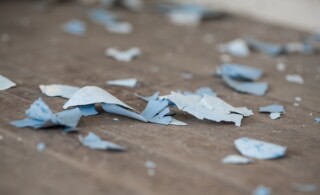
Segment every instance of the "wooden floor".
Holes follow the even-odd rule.
[[[197,28],[188,28],[173,26],[165,17],[150,13],[134,14],[120,11],[121,17],[133,23],[135,30],[131,35],[116,35],[107,33],[101,26],[89,22],[83,8],[70,4],[62,4],[46,12],[36,12],[33,3],[5,1],[0,3],[0,35],[6,33],[11,37],[8,42],[0,42],[0,73],[11,79],[19,85],[14,88],[0,92],[0,136],[0,194],[7,195],[50,195],[69,194],[86,195],[127,194],[131,195],[172,194],[194,195],[199,194],[250,194],[254,188],[261,184],[272,188],[273,194],[300,194],[293,191],[290,186],[295,183],[314,183],[320,185],[320,124],[315,124],[314,117],[320,116],[320,56],[293,55],[271,58],[255,53],[247,58],[232,58],[233,62],[245,64],[263,69],[266,75],[261,79],[270,83],[270,89],[266,96],[260,97],[236,93],[225,85],[221,79],[210,75],[221,62],[221,54],[216,50],[216,45],[248,34],[266,40],[282,43],[301,40],[306,34],[288,29],[237,18],[206,22]],[[205,86],[211,86],[220,97],[235,106],[245,106],[256,112],[253,116],[243,120],[242,126],[238,128],[231,124],[202,121],[188,115],[178,114],[176,118],[189,124],[185,127],[164,126],[139,122],[131,119],[101,112],[98,116],[82,118],[79,125],[81,136],[91,131],[110,141],[120,144],[128,148],[128,152],[118,153],[90,150],[80,145],[77,134],[64,134],[60,128],[46,130],[20,129],[10,126],[9,122],[24,117],[24,112],[35,99],[42,97],[54,111],[61,111],[65,100],[46,97],[40,93],[38,85],[54,83],[80,86],[93,85],[100,86],[135,108],[142,110],[146,104],[134,96],[134,91],[147,95],[159,90],[163,95],[175,90],[192,90]],[[250,165],[226,165],[221,163],[221,159],[227,155],[237,153],[232,141],[242,136],[246,136],[288,146],[287,156],[279,160],[257,161]],[[141,47],[143,55],[130,63],[120,63],[104,56],[104,49],[113,46],[125,49],[136,46]],[[61,24],[75,17],[87,21],[88,33],[82,38],[67,35],[61,32]],[[280,120],[272,120],[265,114],[258,114],[258,107],[273,103],[284,104],[286,112]],[[105,80],[135,77],[141,81],[142,87],[132,89],[105,86]],[[300,74],[305,78],[305,84],[301,85],[289,83],[285,79],[285,74]],[[154,161],[157,165],[154,176],[149,176],[144,163],[148,160]],[[287,66],[286,72],[280,72],[275,69],[278,62],[284,62]],[[37,152],[36,147],[38,142],[46,142],[45,152]],[[185,72],[194,74],[194,79],[186,80],[180,76]],[[294,96],[303,98],[298,107],[293,106]],[[210,34],[214,35],[214,43],[206,43],[204,40]],[[112,120],[116,116],[120,121]],[[310,194],[319,194],[319,191]]]

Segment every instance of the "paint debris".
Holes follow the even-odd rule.
[[[220,67],[220,69],[221,73],[219,74],[225,75],[231,78],[236,79],[249,81],[253,81],[257,80],[261,78],[263,74],[263,71],[260,69],[244,65],[238,64],[233,64],[227,63],[229,64],[222,64]]]
[[[304,80],[301,75],[296,74],[292,74],[290,75],[286,75],[286,80],[289,82],[299,84],[304,84]]]
[[[268,83],[264,82],[243,82],[237,81],[227,76],[223,75],[222,77],[225,83],[231,88],[237,91],[242,93],[246,93],[258,96],[262,96],[265,95],[268,89]]]
[[[271,56],[276,56],[280,55],[284,53],[284,48],[282,45],[278,44],[270,43],[262,41],[260,41],[254,38],[247,37],[246,39],[245,39],[249,47],[254,50],[268,55]]]
[[[252,162],[252,160],[248,158],[238,155],[230,155],[226,156],[225,158],[223,158],[222,162],[225,164],[248,164]]]
[[[108,150],[112,151],[121,152],[125,150],[122,146],[118,145],[108,141],[103,140],[97,135],[92,132],[90,132],[86,135],[88,136],[82,137],[83,136],[79,135],[79,140],[84,146],[94,150]]]
[[[284,72],[286,69],[286,65],[282,63],[277,63],[276,68],[279,72]]]
[[[283,105],[273,104],[271,105],[260,107],[259,108],[259,112],[264,113],[264,112],[269,113],[281,113],[285,112],[284,107]]]
[[[99,113],[96,111],[95,104],[89,104],[87,105],[81,105],[77,107],[79,108],[82,115],[83,116],[91,116],[96,115]]]
[[[270,119],[275,120],[281,118],[281,113],[270,113],[269,115]]]
[[[159,94],[159,92],[156,92],[150,96],[144,96],[140,95],[137,93],[135,93],[135,96],[143,100],[148,102],[148,101],[152,100],[156,100],[158,98]]]
[[[39,152],[43,152],[45,149],[45,143],[41,142],[37,144],[37,151]]]
[[[199,95],[201,96],[206,95],[213,96],[217,96],[217,94],[209,87],[203,87],[196,89],[195,92],[191,92],[187,91],[183,92],[184,95]]]
[[[59,96],[67,99],[71,98],[74,93],[80,89],[81,88],[73,86],[67,85],[54,84],[50,85],[39,85],[39,87],[42,93],[50,97],[54,97]]]
[[[279,145],[258,140],[245,137],[241,137],[243,138],[239,138],[234,141],[235,146],[239,152],[243,155],[247,157],[252,158],[263,160],[275,159],[280,158],[284,156],[287,148]]]
[[[46,128],[56,126],[64,126],[66,132],[75,131],[77,130],[76,127],[81,117],[81,113],[79,109],[77,108],[71,109],[56,113],[53,113],[47,104],[46,105],[40,97],[39,99],[34,102],[33,103],[25,112],[26,118],[21,120],[12,121],[11,123],[12,125],[20,128],[27,127],[31,127],[36,129],[41,128]]]
[[[246,57],[250,55],[250,52],[249,47],[248,47],[246,42],[242,39],[236,39],[224,44],[222,44],[218,45],[218,50],[223,53],[227,53],[233,56],[238,57]]]
[[[65,109],[66,109],[73,106],[78,106],[96,104],[98,103],[113,104],[119,105],[125,108],[133,110],[135,110],[123,102],[106,91],[98,87],[94,86],[87,86],[80,89],[67,101],[63,107]]]
[[[205,119],[214,121],[219,122],[225,121],[226,122],[233,122],[237,126],[241,126],[241,121],[243,117],[247,117],[253,115],[252,111],[244,107],[234,107],[217,97],[205,95],[204,96],[194,95],[188,95],[188,96],[175,92],[171,92],[171,94],[166,96],[161,97],[169,100],[176,105],[178,109],[186,112],[192,115],[201,120]]]
[[[1,75],[0,76],[0,91],[6,90],[15,86],[17,85],[9,79]]]
[[[159,6],[161,12],[164,12],[169,18],[172,24],[174,24],[180,26],[191,26],[191,27],[199,25],[201,21],[205,20],[214,19],[218,19],[224,16],[225,14],[221,12],[215,11],[209,11],[204,8],[204,7],[192,4],[169,5],[168,5],[162,4],[163,5]]]
[[[314,192],[318,190],[318,186],[315,184],[294,184],[291,186],[292,190],[299,192]]]
[[[320,117],[317,117],[314,119],[316,123],[320,123]]]
[[[264,82],[251,82],[258,80],[263,75],[263,71],[259,69],[243,65],[237,64],[222,64],[219,69],[217,73],[218,75],[222,76],[222,78],[227,85],[233,89],[239,92],[244,93],[248,93],[254,95],[261,96],[265,94],[267,92],[268,88],[268,83]]]
[[[271,189],[262,185],[260,185],[253,191],[252,195],[271,195]]]
[[[106,10],[102,9],[92,9],[89,13],[89,18],[94,22],[103,25],[108,32],[118,34],[129,34],[133,31],[133,27],[130,23],[121,21],[119,21],[117,16],[110,12]]]
[[[142,54],[139,48],[132,48],[125,51],[121,51],[115,48],[109,48],[105,50],[105,55],[114,59],[121,62],[128,62],[132,61],[132,60]]]
[[[79,36],[84,36],[86,32],[86,24],[83,22],[79,20],[75,19],[74,19],[72,20],[71,20],[63,25],[62,28],[64,32],[72,35]]]
[[[302,98],[300,97],[294,97],[294,101],[299,102],[303,101],[302,100]]]
[[[194,76],[190,73],[187,73],[183,72],[179,74],[181,75],[180,76],[184,79],[188,80],[193,79]]]
[[[149,176],[154,176],[155,174],[155,170],[156,166],[157,166],[155,162],[149,160],[145,162],[145,167],[148,169],[147,172]]]
[[[123,79],[115,80],[111,80],[106,82],[107,85],[118,86],[133,88],[137,86],[138,84],[138,80],[134,78],[131,78],[127,79]]]

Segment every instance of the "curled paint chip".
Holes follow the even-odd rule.
[[[80,134],[79,137],[79,141],[86,147],[96,150],[105,150],[116,151],[121,152],[125,150],[122,146],[103,140],[97,135],[92,132],[89,132],[87,136],[83,137]]]
[[[285,48],[282,45],[278,44],[270,43],[262,41],[260,41],[256,39],[247,37],[246,39],[245,39],[250,48],[252,48],[252,49],[266,54],[272,56],[277,56],[282,54],[285,52]]]
[[[133,78],[128,78],[130,79],[123,79],[115,80],[111,80],[106,82],[108,86],[109,85],[116,86],[120,86],[132,88],[136,87],[138,83],[137,79]]]
[[[263,74],[263,71],[260,69],[244,65],[238,64],[233,64],[227,63],[229,64],[223,64],[220,66],[220,70],[222,75],[226,75],[229,77],[234,78],[232,79],[245,80],[254,81],[260,79]]]
[[[248,158],[238,155],[230,155],[226,156],[225,158],[223,158],[222,162],[225,164],[248,164],[252,162],[252,160]]]
[[[222,77],[226,84],[230,87],[237,91],[242,93],[246,93],[258,96],[262,96],[265,95],[268,89],[268,83],[264,82],[243,82],[237,81],[227,76],[223,75],[222,76]]]
[[[217,97],[205,95],[204,96],[192,95],[187,96],[176,92],[171,92],[171,94],[166,96],[161,97],[169,100],[176,105],[178,109],[187,112],[192,115],[201,120],[205,119],[214,121],[219,122],[223,121],[228,122],[233,122],[236,126],[240,126],[242,118],[253,115],[252,111],[244,107],[237,108],[232,106],[224,101]]]
[[[53,97],[58,96],[69,99],[70,98],[71,98],[74,93],[80,89],[81,88],[73,86],[67,85],[54,84],[50,85],[39,85],[41,92],[48,96]]]
[[[247,57],[250,53],[249,47],[248,46],[246,42],[242,39],[236,39],[224,44],[220,44],[218,48],[220,52],[228,53],[229,54],[233,56],[240,57]]]
[[[285,147],[271,143],[266,142],[249,138],[245,137],[241,137],[243,138],[236,139],[234,142],[235,146],[239,152],[243,155],[247,157],[263,160],[266,160],[280,158],[284,156],[286,151],[286,147]]]
[[[21,120],[12,121],[11,124],[17,127],[23,128],[24,127],[30,127],[38,129],[39,128],[44,128],[56,126],[63,126],[68,130],[66,131],[70,131],[70,129],[76,129],[76,127],[81,117],[81,113],[79,109],[77,108],[71,109],[56,113],[53,113],[49,107],[43,102],[41,98],[40,98],[34,102],[25,112],[26,118]]]
[[[282,105],[277,104],[273,104],[271,105],[260,107],[259,108],[259,112],[275,113],[282,113],[286,110],[284,110],[284,106]]]
[[[66,23],[62,26],[64,32],[66,32],[66,33],[78,36],[84,36],[86,31],[86,27],[85,23],[79,20],[75,19],[72,20]]]
[[[78,106],[94,104],[98,103],[115,104],[122,106],[128,109],[135,110],[129,106],[112,95],[106,91],[98,87],[94,86],[86,86],[77,91],[65,104],[63,107],[65,109],[72,106]]]
[[[0,76],[0,91],[8,89],[13,87],[17,85],[16,84],[7,78],[1,75]]]
[[[113,58],[118,61],[123,62],[129,62],[131,61],[138,56],[141,55],[141,50],[138,48],[132,48],[128,50],[124,51],[121,51],[115,48],[107,48],[105,52],[106,55]]]

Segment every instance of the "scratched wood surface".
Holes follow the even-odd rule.
[[[75,194],[79,195],[122,194],[139,195],[162,194],[250,194],[255,187],[262,184],[271,188],[274,194],[300,194],[291,190],[290,186],[295,183],[314,183],[320,185],[320,125],[314,123],[314,116],[320,116],[320,55],[305,56],[301,55],[293,55],[271,58],[255,53],[247,58],[232,58],[232,62],[242,63],[261,68],[266,72],[262,80],[270,83],[270,89],[266,96],[260,97],[236,93],[227,87],[220,79],[210,75],[221,62],[221,54],[217,52],[216,45],[246,35],[251,35],[267,40],[281,43],[300,40],[307,34],[238,18],[206,22],[195,28],[178,27],[170,24],[166,18],[157,14],[147,13],[136,14],[120,11],[121,17],[133,23],[135,30],[131,35],[116,35],[107,33],[101,26],[89,22],[85,14],[85,9],[71,4],[59,5],[47,12],[36,12],[32,2],[23,2],[2,1],[0,5],[0,34],[8,34],[11,39],[7,42],[0,42],[0,73],[15,81],[19,86],[0,93],[0,194],[8,195],[15,194],[32,195],[41,194]],[[256,113],[251,117],[244,119],[240,129],[228,123],[217,123],[198,120],[193,117],[179,113],[176,118],[189,124],[185,127],[169,126],[142,123],[131,119],[101,112],[98,116],[82,118],[79,125],[81,136],[91,131],[108,140],[125,146],[128,150],[123,153],[116,153],[90,150],[80,145],[77,134],[64,134],[59,127],[48,130],[19,129],[8,125],[11,120],[23,118],[25,109],[38,97],[42,97],[54,111],[61,111],[64,100],[60,98],[47,98],[39,92],[38,85],[55,83],[80,86],[93,85],[100,86],[135,108],[142,110],[146,104],[134,96],[134,91],[148,95],[155,91],[165,94],[173,90],[191,90],[208,85],[218,93],[220,97],[235,106],[246,106]],[[278,160],[256,161],[250,165],[223,165],[220,160],[227,155],[237,153],[233,144],[233,140],[242,136],[246,136],[288,146],[287,157]],[[104,56],[104,49],[112,46],[125,49],[135,46],[141,47],[143,55],[130,63],[120,63]],[[67,35],[61,32],[61,24],[73,18],[78,18],[87,22],[88,32],[84,38]],[[271,120],[267,115],[258,113],[258,106],[277,103],[285,105],[286,112],[280,120]],[[143,83],[140,87],[133,89],[105,86],[105,80],[135,77]],[[285,80],[285,74],[301,74],[305,80],[305,84],[301,85],[289,83]],[[154,161],[157,165],[154,176],[149,176],[144,163],[148,160]],[[280,61],[287,65],[286,72],[278,72],[275,65]],[[46,142],[45,152],[37,152],[36,147],[38,142]],[[194,79],[186,80],[180,76],[185,72],[194,74]],[[298,107],[293,106],[294,97],[301,97],[302,101]],[[204,40],[210,34],[214,35],[214,43],[209,43]],[[115,122],[114,116],[120,120]]]

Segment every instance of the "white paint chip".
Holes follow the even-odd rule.
[[[279,118],[281,118],[281,113],[270,113],[269,116],[271,119],[275,120]]]
[[[303,84],[304,82],[304,80],[301,75],[296,74],[292,74],[290,75],[286,75],[286,80],[289,82],[299,84]]]
[[[42,152],[45,150],[45,143],[41,142],[37,144],[37,151]]]
[[[248,158],[238,155],[230,155],[226,156],[225,158],[223,158],[222,162],[225,164],[248,164],[252,162],[252,160]]]
[[[105,54],[105,55],[113,58],[118,61],[123,62],[129,62],[131,61],[138,56],[141,55],[141,51],[140,49],[135,47],[136,48],[132,48],[125,51],[121,51],[115,48],[110,48],[106,49]]]
[[[16,86],[16,84],[7,78],[1,75],[0,76],[0,91],[6,90],[15,86]]]
[[[221,52],[227,53],[233,56],[240,57],[247,57],[250,53],[249,47],[248,46],[246,42],[242,39],[235,39],[225,44],[221,44],[218,46],[218,50]]]
[[[51,85],[39,85],[39,87],[42,93],[50,97],[54,97],[58,96],[69,99],[70,98],[72,97],[74,93],[80,89],[81,88],[73,86],[67,85],[53,84]]]
[[[129,78],[127,79],[111,80],[106,82],[107,85],[118,86],[133,88],[137,86],[138,84],[138,83],[137,79],[133,78]]]
[[[286,69],[286,65],[282,63],[278,63],[276,66],[276,69],[280,72],[284,72]]]

